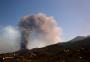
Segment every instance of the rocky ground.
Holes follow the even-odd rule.
[[[55,51],[53,50],[54,48],[50,50],[49,48],[44,48],[46,49],[35,49],[28,51],[30,50],[22,51],[22,50],[17,52],[2,54],[0,56],[0,62],[90,62],[90,50],[88,49],[80,48],[82,49],[68,49],[70,48],[62,49],[58,49],[60,50],[55,49]]]
[[[1,54],[0,55],[0,62],[90,62],[90,50],[89,45],[90,47],[89,41],[90,43],[90,38],[84,40],[83,39],[81,44],[81,41],[81,40],[77,42],[79,44],[77,45],[76,42],[67,44],[65,43],[66,44],[62,43],[64,44],[58,44],[52,45],[42,48],[37,48],[30,50],[25,50],[27,49],[20,50],[16,52]],[[83,41],[89,43],[85,45],[85,43],[83,44]],[[76,44],[78,47],[77,49]],[[79,45],[81,46],[78,46]],[[72,46],[74,47],[71,47]],[[87,46],[89,47],[86,47]]]

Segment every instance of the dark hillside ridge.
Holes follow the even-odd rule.
[[[77,41],[74,41],[75,39],[65,43],[63,46],[70,48],[85,48],[89,49],[90,47],[90,37],[86,37],[86,39],[84,36],[84,39],[81,39]]]
[[[83,39],[83,38],[79,40],[72,42],[74,40],[68,41],[70,42],[60,43],[48,46],[41,48],[35,48],[31,50],[23,50],[25,49],[16,52],[3,54],[0,54],[0,62],[90,62],[90,37],[89,36],[87,37]]]

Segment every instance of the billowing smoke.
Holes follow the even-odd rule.
[[[11,26],[8,26],[0,28],[0,54],[3,53],[12,52],[16,51],[20,49],[20,34],[19,30],[15,27]]]
[[[56,20],[53,19],[53,17],[50,17],[44,14],[40,13],[38,13],[38,14],[30,16],[26,16],[22,17],[22,18],[19,24],[19,28],[17,27],[11,26],[11,25],[4,27],[0,28],[0,53],[2,53],[13,52],[21,49],[22,48],[26,48],[30,49],[35,48],[40,48],[48,45],[57,43],[61,41],[61,36],[60,38],[61,34],[61,30],[57,25]]]
[[[22,17],[21,22],[20,20],[19,26],[21,33],[21,48],[25,48],[26,50],[27,46],[29,49],[30,45],[28,45],[30,40],[31,44],[33,42],[37,42],[35,41],[39,42],[37,41],[42,42],[43,42],[43,46],[46,45],[54,44],[60,42],[61,38],[60,36],[61,32],[61,30],[58,26],[55,19],[52,17],[46,15],[42,13],[38,13],[38,14],[30,16],[26,16]],[[38,45],[40,45],[39,43]]]

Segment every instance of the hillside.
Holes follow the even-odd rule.
[[[45,48],[37,48],[30,50],[23,50],[25,49],[21,50],[20,50],[16,52],[8,53],[4,54],[0,54],[0,62],[90,62],[90,37],[87,37],[87,38],[80,40],[76,40],[78,41],[71,42],[72,40],[68,42],[64,43],[60,43],[44,47]]]

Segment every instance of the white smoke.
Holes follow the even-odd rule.
[[[4,53],[11,52],[19,50],[20,47],[19,46],[20,39],[19,41],[20,37],[20,35],[19,31],[15,29],[15,28],[11,26],[6,26],[8,27],[3,27],[5,28],[1,29],[0,36],[0,53]]]

